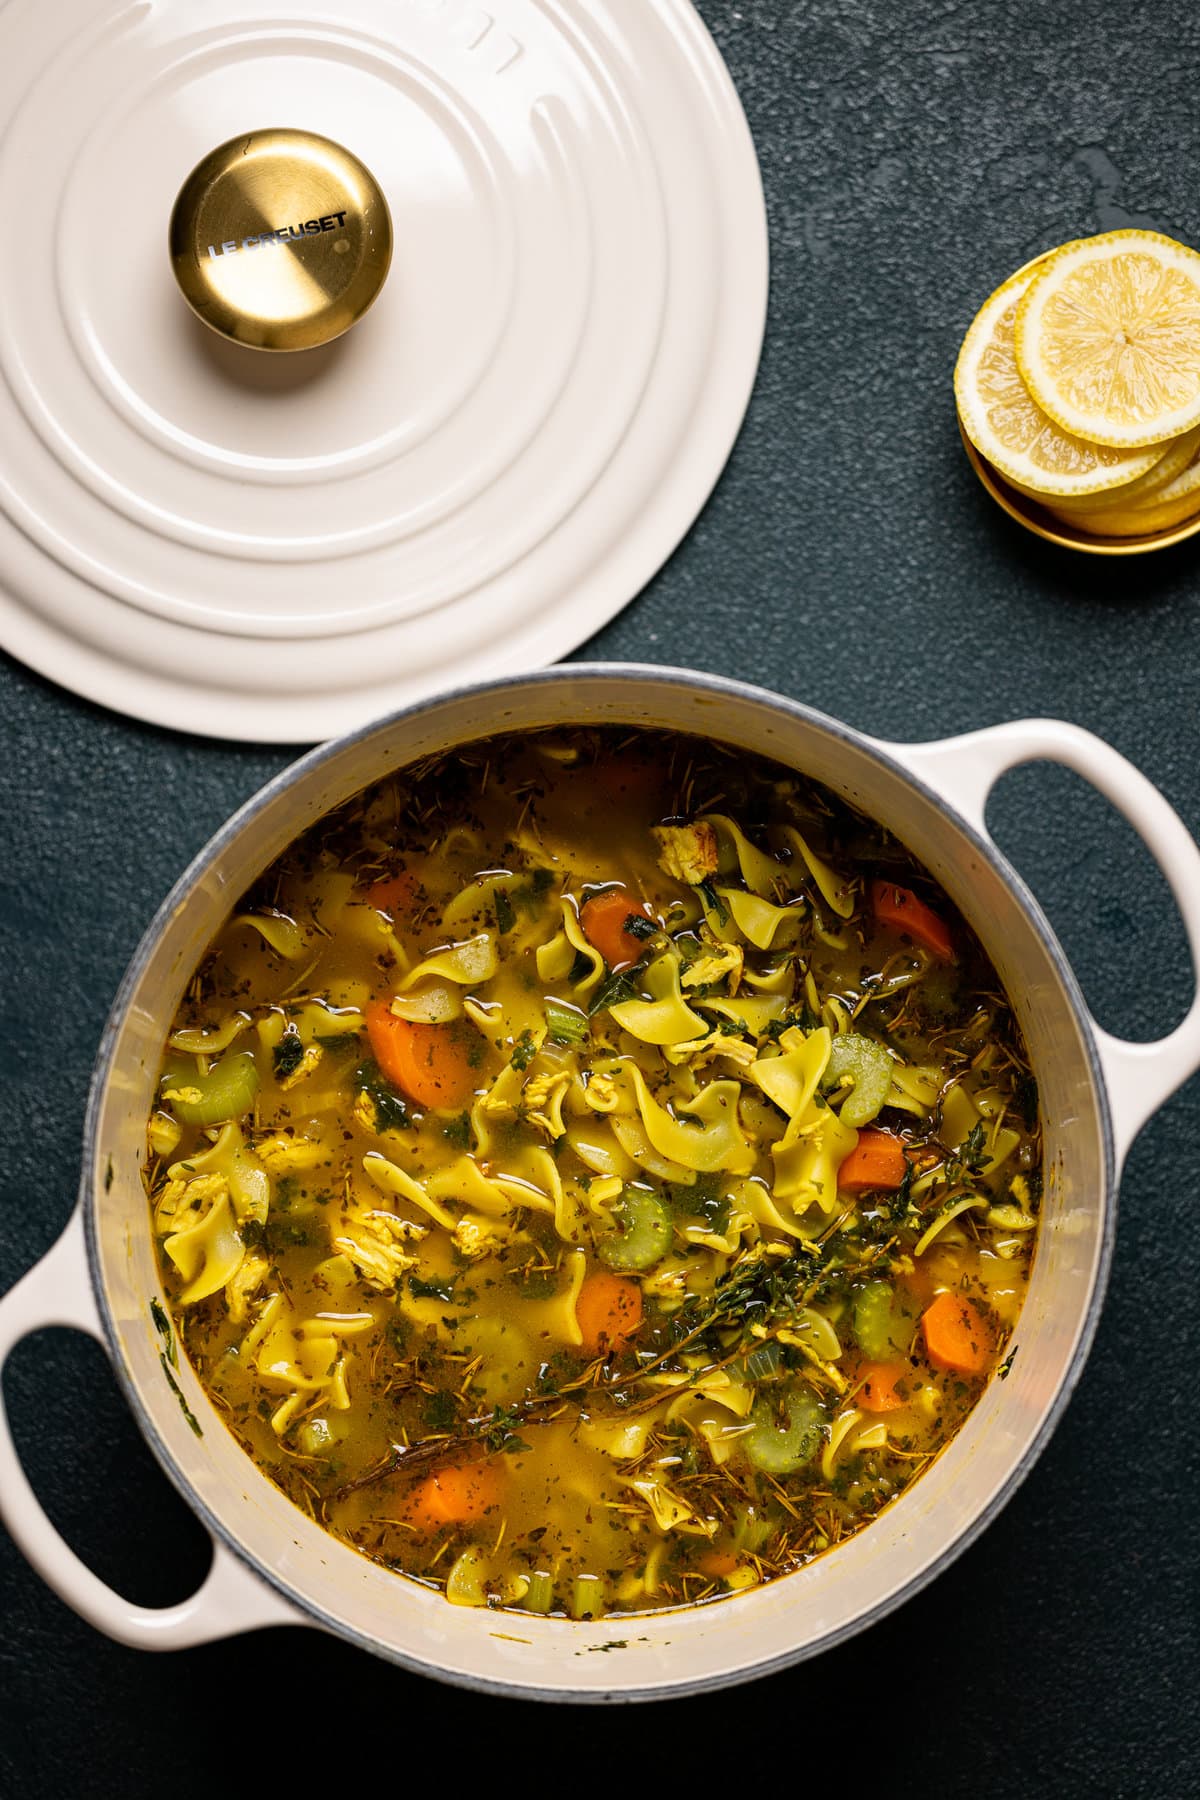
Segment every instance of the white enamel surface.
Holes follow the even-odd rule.
[[[1170,805],[1146,777],[1108,744],[1076,726],[1052,719],[1013,722],[929,745],[882,746],[945,796],[981,833],[986,833],[985,815],[988,796],[1000,776],[1009,769],[1034,760],[1052,760],[1072,769],[1099,789],[1142,837],[1167,879],[1183,920],[1195,971],[1200,973],[1200,850]],[[1172,1034],[1151,1043],[1135,1043],[1113,1037],[1092,1022],[1112,1110],[1118,1167],[1143,1124],[1200,1065],[1200,982],[1186,1016]]]
[[[304,1616],[418,1670],[512,1694],[604,1700],[683,1692],[735,1681],[814,1652],[895,1604],[983,1525],[1034,1457],[1078,1372],[1092,1331],[1114,1232],[1103,1106],[1080,999],[1041,920],[968,830],[920,791],[894,759],[909,763],[933,787],[955,792],[978,827],[987,791],[1001,769],[1028,755],[1069,755],[1122,804],[1129,804],[1176,887],[1195,879],[1197,851],[1162,800],[1148,810],[1143,780],[1097,741],[1051,722],[978,734],[973,740],[892,750],[749,689],[652,670],[577,668],[435,702],[309,759],[248,810],[181,886],[148,938],[105,1041],[90,1119],[93,1160],[84,1173],[84,1203],[115,1360],[143,1428],[170,1474],[210,1524],[273,1584],[224,1554],[217,1591],[228,1596],[227,1629]],[[1042,1093],[1048,1174],[1040,1244],[1008,1381],[993,1383],[957,1438],[916,1485],[864,1532],[795,1576],[703,1610],[577,1624],[460,1608],[371,1564],[309,1523],[247,1460],[185,1366],[178,1376],[205,1435],[196,1440],[163,1378],[149,1301],[160,1290],[138,1164],[165,1029],[198,957],[243,889],[301,829],[370,780],[412,759],[482,734],[561,721],[647,723],[714,736],[804,769],[889,826],[926,864],[977,929],[1016,1007]],[[16,1536],[55,1588],[96,1623],[129,1641],[179,1642],[128,1626],[128,1608],[100,1606],[67,1551],[31,1539],[29,1510],[4,1500]],[[60,1312],[45,1265],[0,1304],[0,1346]],[[73,1262],[67,1315],[86,1325],[78,1261]],[[1171,1074],[1181,1081],[1200,1058],[1192,1037]],[[202,1610],[193,1630],[209,1636],[214,1612]],[[624,1647],[596,1654],[616,1637]]]
[[[0,633],[9,649],[53,678],[140,717],[215,735],[302,742],[327,737],[447,683],[550,662],[590,634],[635,594],[684,534],[719,474],[744,412],[758,359],[766,301],[766,235],[759,173],[743,115],[715,47],[684,0],[350,0],[324,11],[274,0],[8,2],[0,13],[0,205],[22,224],[22,255],[0,270]],[[380,180],[393,216],[396,255],[383,293],[357,328],[319,351],[271,358],[222,341],[183,306],[166,259],[166,224],[180,182],[208,149],[243,130],[294,123],[344,142]]]
[[[148,1649],[177,1649],[275,1623],[302,1622],[294,1610],[215,1540],[212,1568],[197,1592],[186,1601],[163,1609],[144,1608],[124,1599],[96,1576],[65,1543],[41,1507],[16,1454],[0,1390],[0,1516],[26,1557],[55,1591],[95,1627],[120,1643]],[[82,1210],[77,1210],[60,1239],[36,1266],[0,1301],[0,1371],[10,1351],[23,1337],[52,1324],[72,1327],[105,1341],[90,1278],[85,1247]]]

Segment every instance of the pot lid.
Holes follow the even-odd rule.
[[[14,237],[0,271],[0,638],[14,654],[59,683],[139,718],[211,735],[293,743],[326,737],[447,684],[540,665],[566,653],[616,613],[660,566],[704,504],[738,431],[758,363],[766,301],[766,235],[759,173],[743,114],[721,59],[688,0],[433,0],[344,0],[332,14],[282,0],[133,0],[9,0],[0,20],[0,213]],[[374,185],[390,218],[391,254],[349,331],[291,355],[267,355],[202,324],[180,295],[168,250],[168,224],[189,175],[240,137],[323,140]],[[260,211],[256,230],[227,239],[245,259],[300,256],[281,235],[306,222]],[[343,222],[319,247],[358,252]]]

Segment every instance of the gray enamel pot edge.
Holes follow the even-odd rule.
[[[104,1035],[88,1110],[81,1198],[93,1289],[120,1381],[162,1467],[225,1548],[214,1592],[164,1632],[123,1615],[125,1641],[192,1642],[257,1623],[311,1620],[406,1666],[500,1694],[595,1700],[681,1694],[750,1678],[829,1647],[892,1609],[970,1544],[1027,1472],[1065,1406],[1091,1341],[1112,1251],[1117,1156],[1136,1128],[1127,1117],[1118,1146],[1107,1106],[1104,1057],[1113,1043],[1093,1028],[1077,986],[1037,905],[982,831],[982,800],[999,770],[1031,755],[1072,753],[1103,760],[1106,792],[1118,771],[1145,782],[1101,742],[1052,721],[973,734],[953,747],[954,786],[937,760],[950,746],[885,746],[795,703],[732,682],[651,667],[570,665],[537,675],[494,682],[429,701],[311,753],[248,802],[197,857],[153,921],[123,983]],[[1017,1337],[1020,1345],[1041,1282],[1041,1315],[1032,1317],[1033,1352],[1003,1386],[994,1382],[966,1426],[929,1472],[864,1533],[796,1575],[720,1605],[583,1626],[462,1610],[370,1564],[313,1527],[253,1468],[219,1421],[186,1368],[178,1375],[206,1436],[194,1439],[162,1377],[147,1304],[157,1278],[137,1162],[148,1097],[167,1024],[191,968],[246,882],[316,817],[367,782],[429,751],[520,726],[607,721],[691,730],[796,764],[887,824],[932,870],[979,933],[1013,996],[1048,1105],[1048,1150],[1056,1168],[1047,1234]],[[1144,1102],[1147,1113],[1169,1088],[1159,1062]],[[70,1579],[38,1559],[44,1573],[72,1600]],[[592,1654],[618,1631],[623,1650]],[[962,778],[973,758],[977,792]],[[1192,855],[1195,847],[1158,796]]]

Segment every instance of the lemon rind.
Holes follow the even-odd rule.
[[[1147,493],[1127,507],[1115,506],[1088,516],[1073,510],[1046,507],[1060,521],[1094,536],[1140,538],[1176,528],[1194,518],[1200,511],[1200,450],[1184,469],[1160,489]]]
[[[1114,506],[1125,507],[1145,503],[1154,504],[1161,500],[1164,491],[1191,467],[1200,448],[1200,424],[1170,441],[1161,460],[1144,475],[1107,495],[1101,494],[1069,500],[1063,496],[1063,506],[1082,521],[1093,515],[1107,511]]]

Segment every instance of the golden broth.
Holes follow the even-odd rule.
[[[199,1377],[248,1453],[297,1504],[358,1550],[463,1602],[584,1616],[707,1600],[792,1570],[866,1523],[928,1464],[1003,1365],[1028,1276],[1041,1187],[1035,1092],[1012,1016],[976,940],[921,870],[882,830],[782,767],[682,737],[612,730],[492,739],[397,774],[329,816],[287,852],[241,903],[190,985],[166,1051],[146,1170],[168,1308]]]

